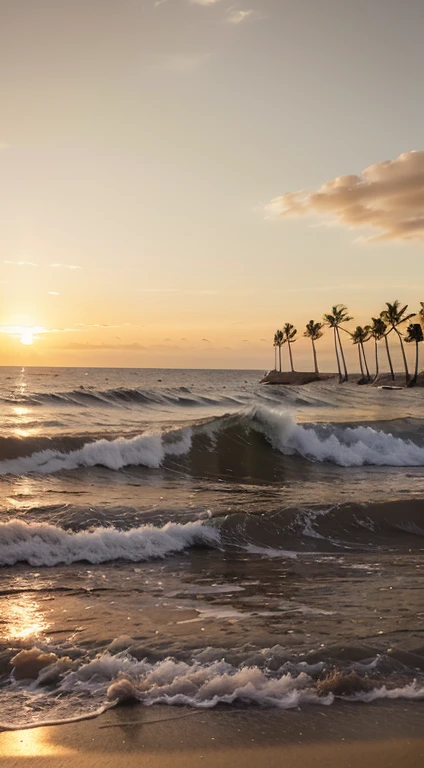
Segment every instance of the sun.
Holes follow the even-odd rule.
[[[32,345],[34,340],[34,333],[32,328],[25,328],[22,332],[20,339],[21,344],[26,345]]]

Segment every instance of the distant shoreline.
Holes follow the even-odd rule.
[[[261,379],[260,383],[268,385],[277,385],[298,386],[316,382],[334,380],[338,380],[338,374],[334,373],[323,373],[317,374],[314,372],[280,372],[275,370],[271,370]],[[365,382],[359,374],[354,374],[349,376],[350,382],[367,386],[378,387],[385,387],[406,388],[405,381],[405,374],[398,371],[395,375],[395,380],[392,379],[390,373],[381,373],[375,381]],[[415,387],[424,387],[424,372],[420,372]]]

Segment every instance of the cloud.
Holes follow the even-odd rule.
[[[211,341],[205,338],[202,338],[201,341],[207,343],[207,344],[211,344]]]
[[[191,0],[192,3],[195,4],[203,6],[208,6],[216,4],[218,2],[220,2],[220,0]]]
[[[389,240],[424,239],[424,151],[402,153],[396,160],[380,162],[365,169],[360,176],[350,175],[339,177],[326,183],[314,192],[302,191],[287,193],[271,201],[267,207],[268,212],[283,217],[309,215],[319,215],[350,228],[370,227],[379,232],[371,240]]]
[[[226,21],[231,24],[239,24],[243,22],[253,15],[253,10],[239,10],[229,9],[227,13]]]
[[[63,268],[75,270],[76,269],[81,269],[82,267],[78,265],[71,265],[58,263],[55,263],[48,265],[53,268]]]
[[[49,291],[48,293],[49,295],[53,295],[57,296],[61,294],[60,293],[55,291]]]
[[[39,265],[33,262],[27,261],[16,261],[6,260],[2,263],[9,265],[24,266],[38,267]]]

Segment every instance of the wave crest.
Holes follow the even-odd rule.
[[[253,426],[264,434],[273,447],[284,454],[298,454],[303,457],[318,462],[331,462],[345,467],[369,465],[382,466],[424,466],[424,448],[409,440],[405,440],[383,431],[364,426],[348,427],[340,427],[336,425],[318,425],[305,426],[297,423],[290,412],[259,406],[252,410],[251,417]]]
[[[149,525],[124,531],[111,527],[73,533],[49,524],[28,524],[18,519],[0,525],[0,566],[25,562],[33,566],[51,566],[86,561],[93,564],[121,560],[137,562],[161,558],[177,553],[194,546],[219,546],[220,538],[218,531],[197,521],[184,524],[168,523],[161,528]]]

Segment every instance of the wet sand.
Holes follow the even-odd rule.
[[[283,765],[287,768],[341,768],[359,765],[363,768],[417,768],[424,764],[424,703],[383,702],[366,706],[355,704],[334,705],[322,711],[307,707],[301,711],[249,710],[242,709],[206,711],[158,707],[122,706],[95,720],[0,734],[0,760],[3,768],[66,768],[77,765],[81,768],[144,766],[150,768],[195,768],[199,766],[233,766],[236,762],[252,768],[262,765],[272,768]]]

